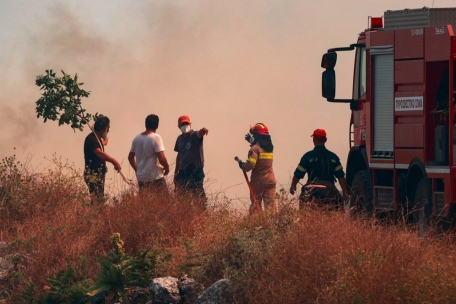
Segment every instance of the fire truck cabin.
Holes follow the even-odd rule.
[[[424,209],[414,215],[416,221],[425,221],[432,216],[448,216],[453,213],[456,205],[456,126],[455,81],[456,39],[453,32],[456,27],[456,8],[425,8],[385,12],[383,18],[370,18],[371,26],[359,35],[357,43],[348,47],[331,49],[323,56],[322,65],[326,69],[322,77],[322,92],[329,102],[348,102],[352,111],[350,122],[350,150],[347,163],[347,181],[353,191],[348,208],[359,204],[354,200],[361,200],[362,208],[368,211],[379,210]],[[337,58],[337,52],[355,50],[355,60],[352,99],[335,99],[336,80],[334,69]]]

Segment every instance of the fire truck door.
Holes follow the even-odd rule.
[[[394,139],[393,135],[394,123],[394,86],[393,77],[394,69],[393,46],[383,46],[381,47],[372,47],[371,52],[373,63],[373,151],[378,152],[392,152],[394,147]]]

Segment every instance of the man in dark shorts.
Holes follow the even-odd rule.
[[[203,170],[204,164],[203,137],[208,134],[208,129],[204,128],[204,127],[198,131],[193,131],[191,128],[191,122],[189,116],[181,116],[178,120],[178,126],[182,133],[177,139],[174,150],[178,153],[176,160],[176,164],[174,180],[177,191],[187,191],[195,196],[200,198],[205,205],[206,202],[206,197],[203,185],[205,175]]]
[[[299,163],[295,171],[289,193],[294,194],[296,190],[296,186],[300,179],[304,177],[307,172],[309,181],[303,187],[300,198],[300,208],[304,207],[305,199],[305,188],[310,185],[314,186],[313,191],[313,195],[320,198],[325,202],[335,202],[339,204],[344,200],[348,198],[348,190],[344,172],[338,156],[334,153],[326,149],[325,144],[327,140],[325,129],[316,129],[310,137],[313,137],[314,149],[304,154]],[[336,177],[343,191],[343,198],[340,194],[335,185]]]
[[[106,161],[112,163],[117,171],[121,170],[121,167],[118,161],[109,155],[104,150],[104,146],[106,146],[108,142],[108,137],[107,137],[110,127],[110,121],[108,117],[104,116],[100,116],[96,121],[94,125],[94,132],[92,132],[85,138],[84,147],[84,156],[85,162],[84,179],[89,189],[92,204],[97,201],[102,203],[104,200],[104,191],[105,175],[107,171]]]

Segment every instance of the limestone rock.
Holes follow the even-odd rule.
[[[150,291],[152,295],[152,300],[153,304],[178,304],[181,302],[181,298],[178,286],[178,279],[173,277],[165,277],[161,278],[154,278],[150,286]]]
[[[130,304],[142,304],[146,303],[149,299],[149,295],[148,291],[143,289],[144,288],[136,288],[131,291],[131,299]]]
[[[183,304],[187,304],[194,303],[200,291],[201,287],[194,279],[190,278],[186,275],[179,279],[178,287],[179,289]]]
[[[219,304],[228,303],[229,289],[229,279],[221,279],[212,285],[198,297],[194,304]]]

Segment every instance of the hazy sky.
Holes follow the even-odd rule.
[[[0,37],[1,45],[0,70],[0,157],[13,155],[15,146],[20,157],[32,156],[32,163],[37,171],[51,164],[44,157],[51,159],[53,153],[83,169],[83,141],[89,130],[75,132],[68,126],[58,126],[57,122],[44,122],[35,115],[35,102],[40,96],[39,88],[35,86],[35,77],[49,68],[73,74],[77,72],[85,90],[91,91],[90,98],[83,100],[83,106],[90,112],[102,113],[111,119],[110,142],[105,150],[122,162],[124,173],[133,176],[127,157],[134,136],[143,131],[145,117],[152,113],[159,115],[160,125],[157,133],[163,137],[168,161],[173,164],[176,154],[173,150],[175,141],[180,132],[176,126],[179,115],[190,115],[194,129],[209,128],[209,135],[204,140],[206,177],[210,180],[209,193],[224,190],[227,197],[244,199],[249,195],[241,172],[233,159],[236,155],[245,159],[250,145],[243,139],[251,125],[261,121],[268,126],[275,146],[274,170],[280,186],[288,187],[291,176],[303,153],[313,148],[310,135],[315,128],[325,128],[328,135],[327,147],[339,155],[344,166],[348,152],[349,105],[345,104],[332,104],[321,98],[321,56],[328,48],[348,45],[356,42],[357,35],[367,27],[368,16],[382,16],[384,11],[408,8],[456,6],[455,0],[372,1],[368,0],[337,1],[333,0],[254,0],[206,1],[192,0],[124,0],[34,1],[0,0]],[[350,97],[353,53],[339,56],[337,67],[337,97]],[[110,164],[108,183],[115,188],[123,187]]]

